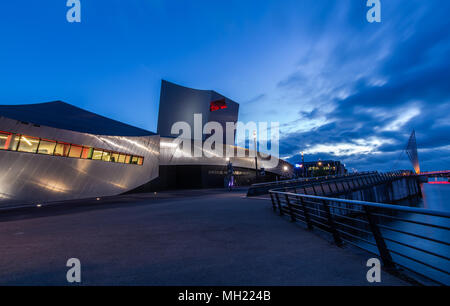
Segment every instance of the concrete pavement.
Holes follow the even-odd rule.
[[[369,254],[335,246],[325,239],[275,215],[271,208],[271,203],[266,200],[244,198],[245,191],[226,193],[219,191],[185,192],[125,196],[109,199],[110,203],[103,204],[99,202],[74,203],[69,207],[60,206],[0,214],[0,285],[66,285],[66,261],[73,257],[81,259],[82,285],[345,285],[371,285],[366,280],[366,264]],[[406,285],[402,280],[383,272],[381,285]]]

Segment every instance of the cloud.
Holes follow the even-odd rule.
[[[407,106],[406,108],[402,108],[396,118],[394,119],[381,129],[381,131],[398,131],[402,128],[415,117],[419,115],[420,115],[421,112],[419,107],[411,106]]]
[[[342,159],[350,168],[364,170],[391,170],[394,166],[412,168],[405,157],[397,161],[408,140],[411,131],[416,128],[422,169],[438,169],[448,167],[450,138],[450,48],[450,22],[446,15],[450,8],[450,3],[438,1],[408,1],[409,10],[404,7],[406,1],[384,4],[384,19],[381,25],[370,25],[354,19],[360,12],[360,7],[344,3],[333,18],[314,35],[314,42],[308,39],[308,50],[291,73],[277,83],[275,91],[267,94],[266,99],[273,101],[282,101],[281,124],[282,135],[280,144],[281,156],[289,156],[291,162],[298,162],[301,150],[305,152],[307,161],[320,158]]]
[[[354,139],[350,142],[344,143],[332,143],[318,144],[308,147],[304,150],[304,154],[308,154],[327,153],[337,157],[356,155],[378,154],[383,153],[378,150],[381,145],[386,144],[392,143],[392,140],[386,139],[382,139],[374,137],[369,138],[371,139]]]

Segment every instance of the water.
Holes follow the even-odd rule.
[[[418,207],[432,210],[450,212],[450,184],[447,179],[430,179],[429,183],[422,184],[421,187],[423,198],[416,203],[409,203],[410,206]],[[409,245],[442,255],[445,257],[450,257],[450,246],[440,243],[424,240],[416,237],[388,231],[382,231],[385,237],[400,241]],[[407,222],[397,221],[391,221],[388,226],[404,231],[450,243],[450,239],[448,230],[429,227]],[[444,258],[432,255],[391,242],[387,242],[389,248],[433,266],[445,271],[450,271],[450,262]],[[428,276],[445,284],[450,286],[450,278],[447,274],[424,265],[418,263],[396,254],[392,254],[393,260],[424,275]],[[450,227],[450,220],[446,218],[412,214],[402,214],[401,217],[410,220]]]
[[[423,196],[423,199],[417,203],[417,207],[422,207],[427,209],[450,212],[450,184],[446,178],[446,180],[440,179],[431,179],[430,177],[430,182],[426,184],[422,184],[421,188]]]

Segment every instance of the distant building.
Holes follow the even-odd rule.
[[[314,177],[332,175],[342,175],[348,172],[345,167],[340,161],[326,160],[323,161],[319,160],[320,161],[306,162],[302,162],[295,164],[295,175],[298,177]]]

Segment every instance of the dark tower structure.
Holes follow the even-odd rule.
[[[418,174],[420,173],[420,167],[418,155],[416,138],[415,134],[415,130],[413,130],[409,140],[406,148],[406,152],[413,166],[415,173]]]
[[[208,122],[214,121],[220,123],[223,129],[223,141],[226,141],[225,133],[226,129],[226,122],[231,122],[236,123],[238,119],[239,104],[220,94],[211,90],[199,90],[186,87],[162,80],[157,133],[162,137],[175,137],[179,135],[172,135],[171,130],[174,123],[181,121],[187,122],[191,126],[193,139],[195,139],[193,131],[194,127],[194,114],[202,114],[202,127]],[[202,140],[206,139],[208,135],[203,135]]]

